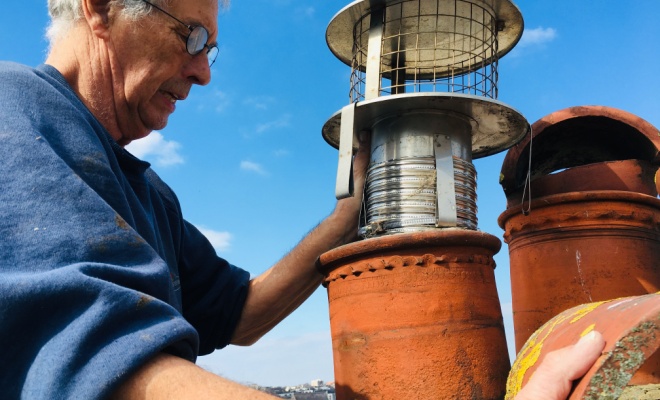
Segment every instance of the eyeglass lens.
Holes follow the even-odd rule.
[[[187,41],[187,51],[191,54],[197,54],[203,50],[206,43],[208,39],[208,33],[206,29],[200,26],[195,26],[192,30],[189,35]]]
[[[192,29],[187,39],[186,48],[190,54],[195,55],[203,51],[206,46],[206,43],[208,39],[208,32],[203,26],[197,26]],[[218,50],[216,46],[211,46],[213,47],[208,47],[207,54],[209,65],[213,64],[218,54]]]

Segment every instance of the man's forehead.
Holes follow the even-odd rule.
[[[218,10],[218,0],[170,0],[171,10],[176,10],[176,11],[186,23],[194,25],[202,25],[210,31],[215,32],[217,26]],[[226,1],[220,0],[221,4]]]

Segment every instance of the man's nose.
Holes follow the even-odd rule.
[[[204,50],[198,54],[191,57],[188,63],[184,67],[184,75],[189,79],[195,84],[206,85],[210,82],[211,78],[211,72],[207,56]]]

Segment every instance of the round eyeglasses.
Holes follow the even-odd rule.
[[[209,34],[207,29],[202,26],[194,26],[186,24],[163,9],[146,0],[141,0],[144,2],[155,8],[188,28],[190,32],[186,38],[186,49],[188,53],[194,56],[202,52],[206,47],[206,54],[208,59],[209,67],[213,65],[218,55],[219,51],[216,44],[207,44]]]

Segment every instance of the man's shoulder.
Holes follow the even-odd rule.
[[[43,75],[36,68],[10,61],[0,61],[0,85],[5,86],[14,86],[22,84],[26,82],[44,81]]]
[[[34,68],[11,62],[0,62],[0,122],[0,135],[10,135],[16,146],[30,146],[33,137],[40,137],[53,148],[57,148],[61,157],[66,158],[73,155],[80,149],[100,149],[101,144],[98,138],[105,139],[105,132],[100,124],[85,107],[58,71],[53,67],[44,64]]]
[[[13,74],[11,73],[27,74],[34,73],[35,69],[31,67],[15,62],[9,61],[0,61],[0,74]]]
[[[13,62],[0,61],[0,95],[11,101],[12,103],[19,102],[23,99],[28,99],[35,101],[44,99],[45,92],[53,92],[57,91],[62,92],[61,87],[54,90],[57,86],[61,86],[60,82],[42,66],[35,68]]]
[[[0,61],[0,117],[12,120],[23,117],[33,122],[52,117],[71,120],[73,116],[87,118],[86,109],[64,78],[54,67],[44,64],[34,68],[14,62]]]

